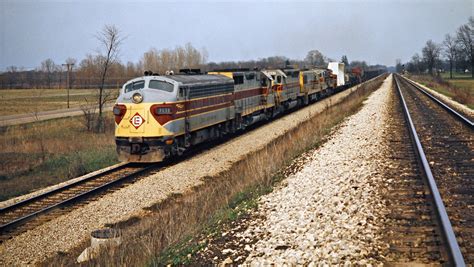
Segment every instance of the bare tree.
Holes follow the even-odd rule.
[[[160,61],[159,57],[159,53],[156,48],[151,48],[151,49],[144,53],[142,60],[145,70],[150,70],[154,72],[158,72],[160,71],[159,68],[160,66],[159,61]]]
[[[186,53],[186,52],[184,48],[179,46],[175,48],[175,55],[176,59],[175,60],[177,69],[178,68],[183,68],[184,65],[185,67]]]
[[[457,39],[460,44],[461,50],[469,60],[471,64],[471,74],[474,79],[474,17],[470,17],[468,23],[465,24],[460,27],[457,32]]]
[[[98,116],[97,126],[96,128],[97,132],[104,132],[103,112],[103,108],[106,102],[111,100],[108,94],[104,94],[104,85],[106,77],[107,77],[108,71],[112,64],[116,62],[118,58],[120,45],[121,45],[124,39],[121,35],[119,29],[114,25],[105,25],[103,29],[95,36],[100,43],[101,47],[98,52],[99,54],[98,58],[100,63],[100,79],[99,90],[98,107],[99,111]]]
[[[414,69],[416,73],[420,73],[422,70],[423,69],[422,62],[420,55],[417,53],[415,53],[412,57],[411,62],[413,65]]]
[[[81,104],[80,107],[83,112],[84,115],[83,120],[84,118],[83,123],[87,131],[93,131],[95,126],[94,123],[96,120],[96,110],[97,106],[95,103],[91,102],[88,101],[87,98],[84,98],[85,102],[85,104]]]
[[[327,61],[325,57],[320,51],[316,50],[312,50],[308,52],[306,58],[305,56],[305,61],[309,64],[315,66],[325,66]]]
[[[128,61],[126,67],[125,71],[125,75],[127,79],[134,78],[132,77],[138,76],[138,72],[136,67],[134,63],[130,61]]]
[[[450,73],[450,77],[452,80],[453,76],[453,64],[456,57],[457,49],[458,49],[456,41],[450,34],[446,34],[445,36],[445,40],[443,42],[443,47],[444,47],[443,51],[445,56],[448,60],[449,61]]]
[[[49,59],[44,60],[41,64],[40,70],[44,73],[46,82],[47,88],[51,88],[51,84],[52,78],[53,73],[57,70],[57,66],[56,65],[52,59],[48,58]]]
[[[198,67],[201,62],[202,57],[200,52],[195,48],[190,44],[192,43],[187,43],[185,46],[185,63],[183,67],[192,68]]]
[[[157,50],[156,48],[152,48],[146,52],[144,54],[141,60],[145,70],[150,70],[162,74],[169,70],[177,71],[184,68],[198,68],[207,61],[207,52],[204,47],[201,51],[193,47],[191,43],[187,43],[184,47],[178,46],[173,49],[167,49]]]
[[[430,74],[433,75],[433,70],[435,66],[439,60],[441,50],[440,46],[431,40],[428,40],[424,48],[422,49],[423,59],[426,63]]]
[[[166,72],[167,71],[175,69],[176,66],[175,61],[175,57],[173,51],[169,49],[164,49],[162,50],[161,50],[159,54],[160,54],[159,58],[161,63],[160,65],[159,72],[162,73]]]

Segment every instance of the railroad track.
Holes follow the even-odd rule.
[[[439,226],[436,219],[436,214],[433,207],[431,194],[422,177],[422,171],[419,165],[404,117],[400,99],[393,91],[389,105],[391,115],[388,127],[385,132],[385,139],[387,143],[387,157],[391,160],[384,173],[386,180],[383,186],[381,194],[385,196],[388,213],[384,217],[383,241],[389,246],[384,261],[391,265],[408,265],[412,263],[432,264],[447,263],[449,257],[444,245]]]
[[[25,231],[43,223],[68,211],[70,207],[81,203],[110,190],[118,187],[128,182],[132,182],[143,175],[148,174],[159,166],[155,165],[133,164],[129,163],[119,165],[115,167],[93,175],[86,178],[27,199],[0,209],[0,242],[10,238],[15,235]]]
[[[463,266],[467,263],[474,263],[474,139],[472,122],[446,106],[436,102],[416,85],[401,77],[396,75],[395,80],[408,127],[412,145],[415,149],[413,156],[417,157],[418,164],[413,165],[409,168],[411,172],[421,172],[425,178],[423,183],[429,187],[422,189],[420,182],[412,182],[414,196],[408,198],[418,203],[410,214],[413,220],[410,224],[415,225],[415,229],[424,230],[424,235],[400,235],[400,244],[413,237],[420,244],[413,244],[404,251],[413,256],[418,253],[426,258],[443,263],[448,262],[457,266]],[[421,195],[430,201],[423,203]],[[429,223],[431,219],[436,219],[436,223]]]
[[[408,82],[410,84],[436,103],[443,108],[449,113],[453,114],[456,118],[468,126],[472,129],[473,125],[474,127],[473,118],[466,114],[462,111],[460,111],[455,108],[450,106],[439,99],[432,94],[428,92],[424,89],[412,81],[408,79],[404,79],[404,81]]]

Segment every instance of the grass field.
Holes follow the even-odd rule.
[[[0,145],[2,149],[0,153],[0,159],[2,163],[0,167],[0,201],[26,193],[39,188],[58,183],[113,164],[118,162],[115,152],[114,135],[114,122],[112,114],[108,112],[106,119],[106,132],[102,134],[87,132],[83,123],[83,116],[58,119],[0,128]]]
[[[67,108],[67,89],[15,89],[13,90],[1,90],[0,99],[0,116],[9,115],[29,113],[33,113],[50,110],[63,109]],[[98,89],[70,89],[70,107],[78,107],[84,104],[96,101]],[[112,95],[114,100],[118,94],[118,89],[105,90]]]
[[[434,90],[447,96],[460,103],[465,105],[471,109],[474,109],[474,79],[468,74],[453,74],[453,79],[449,79],[449,73],[442,73],[441,76],[442,79],[437,78],[427,75],[414,75],[410,77],[414,79],[426,86]]]
[[[453,72],[453,79],[472,79],[472,77],[470,73],[459,73]],[[449,71],[447,72],[445,72],[441,73],[441,77],[444,79],[450,79],[450,75]]]
[[[447,73],[442,73],[441,76],[443,79],[447,81],[454,86],[457,87],[464,89],[468,89],[471,93],[474,93],[474,77],[473,79],[470,73],[453,73],[453,79],[450,79],[450,75],[449,72],[445,72]]]

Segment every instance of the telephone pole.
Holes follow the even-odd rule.
[[[67,68],[67,108],[70,108],[69,94],[70,84],[70,70],[71,72],[73,65],[74,67],[74,63],[64,63],[66,64],[62,64],[62,66],[66,66]]]

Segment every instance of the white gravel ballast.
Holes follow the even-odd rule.
[[[328,141],[321,147],[310,154],[311,160],[304,165],[303,169],[285,180],[286,185],[261,198],[258,210],[264,220],[249,227],[242,235],[246,236],[261,235],[262,239],[252,246],[252,251],[245,262],[250,265],[273,264],[279,265],[286,264],[309,264],[313,263],[342,264],[379,264],[380,253],[387,246],[382,242],[380,233],[384,209],[383,198],[377,190],[377,186],[383,179],[376,166],[383,160],[383,145],[382,140],[385,118],[389,115],[386,109],[392,79],[391,74],[379,89],[369,96],[361,110],[347,119]]]

